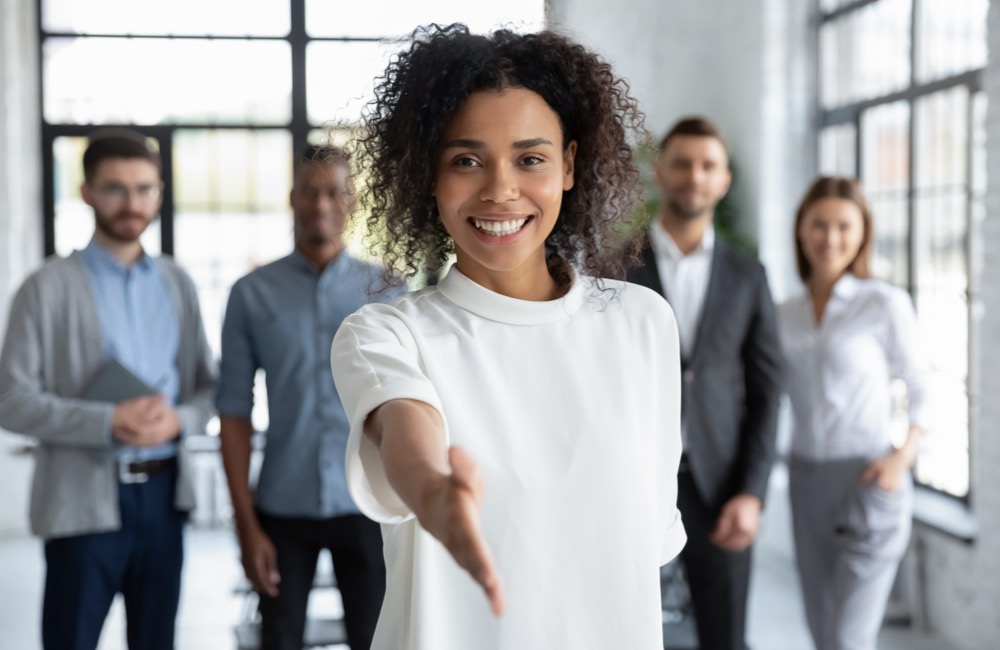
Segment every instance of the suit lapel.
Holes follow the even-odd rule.
[[[632,276],[629,280],[653,290],[665,298],[667,297],[666,292],[661,280],[655,254],[651,246],[647,244],[643,249],[642,254],[642,259],[643,263],[641,267],[634,269]]]

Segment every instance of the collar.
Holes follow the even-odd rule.
[[[663,226],[659,218],[655,218],[650,225],[650,243],[655,253],[659,256],[665,256],[675,261],[701,254],[711,254],[714,249],[715,237],[714,225],[709,225],[706,229],[702,239],[698,246],[688,255],[684,255],[680,250],[672,237]]]
[[[346,248],[339,253],[330,264],[329,264],[321,271],[318,265],[303,254],[295,247],[292,252],[287,258],[292,265],[297,268],[308,272],[313,275],[320,276],[341,268],[347,263],[348,255]]]
[[[152,268],[153,259],[144,251],[138,260],[130,266],[125,266],[92,238],[86,247],[80,251],[81,256],[94,267],[101,269],[115,271],[121,273],[127,273],[134,270],[147,271]]]
[[[836,282],[833,288],[832,295],[841,300],[849,300],[855,296],[860,289],[862,280],[848,272],[843,274],[840,279]]]
[[[573,284],[565,295],[555,300],[547,301],[527,301],[513,298],[494,292],[471,280],[453,265],[436,287],[447,298],[459,306],[486,319],[514,325],[539,325],[566,319],[578,311],[583,302],[584,290],[578,275],[574,277]]]

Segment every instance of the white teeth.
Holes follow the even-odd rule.
[[[498,237],[512,234],[520,230],[524,225],[528,219],[524,218],[520,219],[503,221],[472,219],[476,228],[491,236]]]

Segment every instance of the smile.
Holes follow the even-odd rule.
[[[473,225],[479,230],[488,236],[499,237],[507,236],[519,232],[530,219],[527,217],[502,221],[496,220],[475,219],[474,217],[470,219]]]

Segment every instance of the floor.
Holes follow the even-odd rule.
[[[244,599],[233,592],[242,575],[233,533],[223,528],[199,526],[189,528],[177,647],[182,650],[233,650],[236,646],[233,628],[243,614]],[[809,650],[810,646],[804,621],[790,549],[790,537],[784,473],[778,469],[774,475],[765,526],[756,548],[754,576],[751,591],[749,619],[749,639],[754,650]],[[43,564],[40,544],[35,540],[23,538],[0,539],[0,650],[35,650],[39,648],[38,631]],[[934,638],[905,627],[886,627],[880,637],[880,650],[959,650]],[[120,603],[116,603],[105,626],[99,650],[125,650],[123,612]],[[327,617],[339,608],[335,594],[317,591],[309,607],[314,614]],[[668,648],[691,648],[689,625],[665,625]],[[339,650],[346,650],[346,646],[333,646]]]

